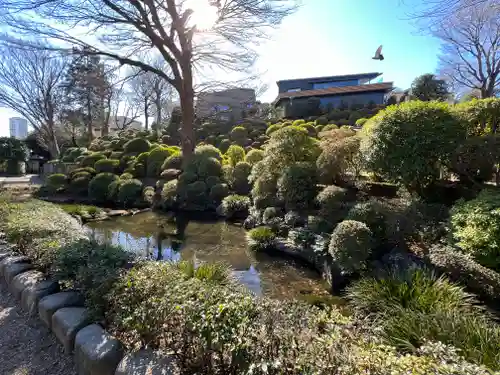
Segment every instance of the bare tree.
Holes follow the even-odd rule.
[[[455,89],[461,92],[465,90],[480,90],[482,98],[494,96],[500,88],[500,9],[497,2],[490,0],[457,12],[433,26],[431,32],[442,41],[442,52],[440,56],[440,73],[452,83]]]
[[[277,25],[296,8],[295,0],[216,0],[198,1],[197,7],[190,7],[186,0],[0,0],[0,16],[7,29],[28,38],[36,35],[58,40],[58,49],[63,41],[90,49],[94,54],[105,56],[124,64],[157,74],[176,89],[179,95],[182,113],[181,141],[184,155],[189,156],[194,149],[194,136],[193,125],[195,116],[194,105],[195,94],[194,87],[197,70],[208,71],[212,69],[243,72],[251,68],[256,58],[255,45],[267,35],[267,30]],[[152,54],[160,55],[170,67],[168,73],[147,62]],[[210,13],[214,14],[213,25],[202,27],[200,20],[210,18]]]
[[[30,124],[36,131],[41,140],[47,147],[52,156],[56,158],[59,153],[59,147],[56,135],[57,120],[61,98],[59,87],[66,69],[67,61],[64,57],[45,51],[5,46],[0,49],[0,104],[6,106],[19,113],[28,120]]]
[[[482,5],[488,2],[490,0],[421,0],[419,5],[413,11],[411,15],[414,19],[429,20],[444,19],[454,14],[468,9],[474,7]]]
[[[108,104],[109,111],[107,113],[105,120],[107,124],[113,128],[122,130],[128,127],[141,116],[142,112],[141,103],[137,102],[133,93],[129,89],[127,80],[125,79],[120,84],[116,84],[112,95]]]
[[[144,116],[145,120],[145,129],[148,130],[149,128],[149,124],[150,110],[153,103],[153,96],[151,80],[151,74],[144,72],[139,68],[133,68],[130,73],[130,83],[132,94],[131,92],[132,100],[136,103],[141,107],[141,111]]]

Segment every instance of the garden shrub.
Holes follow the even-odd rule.
[[[245,196],[237,195],[229,195],[223,199],[220,207],[217,211],[228,220],[235,219],[240,219],[245,217],[248,215],[249,209],[251,203],[249,198]]]
[[[314,165],[307,163],[297,163],[286,167],[277,183],[278,195],[284,202],[287,210],[298,210],[312,207],[317,193],[317,175]]]
[[[368,120],[367,118],[360,118],[355,121],[355,125],[359,127],[363,127]]]
[[[79,195],[87,195],[88,191],[88,187],[90,182],[92,178],[89,174],[87,178],[87,176],[75,177],[75,178],[71,180],[69,188],[72,193]],[[88,174],[85,172],[81,172],[80,174],[85,174],[83,173]]]
[[[142,182],[136,179],[132,179],[130,180],[121,180],[118,188],[117,201],[127,207],[134,203],[137,199],[141,197],[142,190],[143,186],[142,187]]]
[[[269,136],[270,136],[275,132],[283,127],[283,126],[279,124],[276,124],[269,126],[266,131],[266,135]]]
[[[227,181],[232,190],[237,194],[243,195],[247,195],[250,191],[251,187],[248,181],[248,178],[251,172],[251,167],[249,163],[241,161],[236,164],[230,171],[229,176],[227,176]]]
[[[248,138],[248,132],[246,128],[242,126],[236,126],[231,130],[230,135],[231,140],[237,143],[238,144],[242,144],[243,141]]]
[[[128,173],[124,173],[119,176],[120,180],[129,180],[134,178],[132,174]]]
[[[210,200],[216,205],[218,205],[224,198],[228,196],[229,192],[229,187],[225,184],[221,183],[217,183],[211,186],[207,183],[207,187],[210,189],[209,196]]]
[[[155,188],[151,186],[147,186],[143,189],[140,201],[141,205],[143,205],[147,207],[151,207],[152,206],[154,202],[155,192]]]
[[[79,172],[77,173],[72,175],[72,180],[80,178],[82,178],[82,177],[90,180],[92,177],[92,175],[88,172]]]
[[[187,172],[185,172],[180,174],[178,179],[179,181],[182,185],[186,185],[195,182],[197,179],[197,177],[195,173]]]
[[[106,159],[106,156],[104,154],[96,152],[86,156],[82,159],[80,163],[81,167],[90,167],[94,168],[95,163],[100,160],[105,159]]]
[[[372,233],[366,224],[352,220],[346,220],[339,223],[332,233],[329,248],[329,252],[340,271],[345,274],[354,274],[365,270],[367,266],[367,261],[370,257],[373,245]]]
[[[211,188],[216,185],[222,183],[221,179],[218,177],[214,176],[210,176],[205,180],[205,184],[206,182],[208,188]]]
[[[231,145],[231,141],[228,139],[222,139],[219,145],[219,148],[222,153],[226,153],[229,148]]]
[[[363,139],[363,150],[367,163],[367,168],[388,180],[403,184],[409,191],[421,193],[424,187],[433,184],[439,180],[441,168],[449,165],[451,157],[458,145],[465,140],[465,130],[460,121],[451,113],[449,105],[437,102],[423,102],[414,101],[403,103],[397,106],[391,106],[380,112],[375,118],[373,125]]]
[[[231,280],[230,267],[226,264],[222,262],[212,263],[202,263],[197,266],[193,260],[186,260],[175,263],[175,266],[188,278],[195,278],[202,281],[222,285],[229,284]]]
[[[160,177],[165,180],[168,181],[175,179],[182,173],[180,170],[176,169],[167,169],[162,172],[161,171]]]
[[[324,188],[316,197],[316,202],[319,207],[319,215],[324,219],[334,224],[344,219],[347,213],[346,210],[348,206],[348,190],[332,185]]]
[[[496,133],[500,125],[500,99],[496,98],[488,98],[484,99],[474,99],[470,101],[458,104],[453,107],[454,112],[461,121],[465,123],[468,135],[473,136],[483,136],[481,135]]]
[[[313,124],[309,123],[304,124],[300,125],[302,128],[306,129],[309,135],[313,137],[316,136],[316,130]]]
[[[176,208],[178,199],[177,200],[178,181],[176,180],[172,180],[164,184],[161,194],[161,201],[163,208],[167,210],[171,209]]]
[[[194,153],[198,158],[199,159],[203,159],[214,158],[219,161],[222,160],[222,154],[220,150],[219,149],[212,145],[200,145],[195,148]]]
[[[481,309],[474,306],[471,296],[445,278],[439,277],[424,269],[413,268],[402,272],[390,272],[382,277],[361,279],[349,288],[348,296],[355,308],[366,314],[370,314],[371,318],[378,322],[386,340],[390,344],[406,350],[418,348],[428,340],[438,340],[460,349],[463,356],[468,360],[488,366],[494,369],[499,369],[500,355],[498,348],[500,344],[500,329],[484,315]]]
[[[175,154],[166,158],[163,164],[161,169],[163,170],[170,169],[179,169],[179,171],[182,167],[183,162],[183,158],[181,154]]]
[[[322,117],[318,117],[315,121],[315,125],[323,125],[323,126],[328,124],[328,118],[323,116]]]
[[[147,164],[148,158],[149,160],[150,153],[148,150],[147,152],[143,152],[138,155],[136,159],[135,158],[136,163],[140,163],[146,166]]]
[[[451,232],[453,239],[460,248],[467,253],[471,254],[476,261],[484,266],[500,272],[500,194],[493,190],[485,189],[474,199],[469,201],[461,200],[456,203],[452,208],[450,212],[450,222]]]
[[[264,224],[268,224],[272,222],[273,220],[274,219],[283,216],[283,213],[281,208],[277,207],[267,207],[264,211],[262,216],[263,222]]]
[[[46,186],[55,192],[59,189],[64,188],[67,184],[67,182],[66,175],[62,174],[51,174],[53,175],[49,175],[46,179]]]
[[[96,172],[94,168],[88,167],[84,167],[86,168],[77,168],[73,170],[69,173],[69,179],[72,180],[77,173],[84,172],[91,174],[92,176],[96,174]]]
[[[450,279],[463,285],[470,291],[484,299],[491,301],[500,301],[500,274],[492,270],[482,266],[476,262],[469,256],[450,246],[434,245],[429,252],[429,262],[441,272],[446,274]]]
[[[245,159],[244,161],[248,163],[252,166],[259,162],[260,161],[264,158],[264,151],[257,149],[252,149],[246,154]]]
[[[123,152],[119,151],[114,151],[110,154],[109,158],[111,159],[115,159],[120,160],[122,158],[123,154]]]
[[[386,220],[383,208],[378,202],[370,200],[366,202],[358,203],[351,208],[346,216],[346,220],[354,220],[366,224],[371,231],[376,245],[380,244],[385,241],[387,228],[386,227]]]
[[[94,317],[99,318],[103,316],[106,305],[105,301],[105,297],[119,276],[120,272],[131,259],[131,254],[127,252],[121,247],[107,244],[101,244],[92,240],[82,239],[80,241],[61,247],[57,253],[52,268],[52,272],[57,280],[64,285],[82,293],[84,295],[86,305],[91,311]]]
[[[101,159],[103,160],[98,160],[95,164],[95,169],[97,173],[103,173],[105,172],[110,173],[116,173],[119,167],[120,161],[115,159]]]
[[[301,119],[299,119],[294,121],[293,121],[292,125],[294,126],[298,126],[302,125],[306,123],[305,120]]]
[[[219,177],[222,173],[222,167],[220,161],[213,157],[208,157],[205,155],[193,155],[189,161],[186,165],[184,170],[188,173],[192,173],[196,175],[201,179],[205,179],[210,176],[214,176]]]
[[[123,149],[125,154],[139,154],[144,152],[148,152],[150,149],[151,145],[149,141],[143,138],[133,138],[124,144]]]
[[[235,145],[231,145],[225,154],[231,166],[235,166],[238,163],[244,161],[245,157],[245,151],[242,146]]]
[[[110,173],[99,173],[90,181],[88,191],[89,197],[99,202],[106,202],[108,195],[108,189],[110,184],[115,181],[119,179],[117,175]]]
[[[333,130],[339,129],[339,127],[335,124],[329,124],[323,127],[322,131],[325,132]]]
[[[275,247],[277,243],[276,239],[276,235],[271,228],[266,226],[262,226],[250,230],[247,234],[247,241],[250,249],[254,251],[263,251],[271,249]]]
[[[146,165],[142,163],[138,162],[134,162],[131,167],[130,170],[125,170],[125,172],[133,174],[134,177],[137,178],[144,178],[146,175]]]
[[[163,147],[159,147],[150,152],[147,161],[147,176],[152,177],[158,177],[162,170],[163,165],[166,159],[170,156],[171,152],[170,148]]]

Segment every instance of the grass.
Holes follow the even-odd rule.
[[[261,251],[269,249],[275,247],[276,243],[276,235],[271,228],[266,226],[262,226],[250,230],[247,234],[247,241],[250,249],[257,251]]]
[[[195,278],[199,280],[220,284],[227,284],[230,280],[231,276],[230,269],[228,265],[222,262],[212,263],[202,263],[197,265],[191,260],[187,260],[175,263],[175,264],[178,269],[189,278]]]
[[[387,343],[406,351],[414,351],[427,341],[439,341],[457,348],[466,359],[472,362],[485,365],[495,370],[500,370],[500,327],[481,309],[475,303],[474,299],[460,287],[443,277],[439,277],[428,270],[416,269],[400,273],[390,273],[382,278],[369,278],[361,279],[348,289],[348,297],[356,310],[371,318],[374,323],[381,327]]]
[[[86,205],[68,204],[60,204],[60,207],[67,213],[71,215],[78,216],[82,216],[89,215],[93,217],[97,216],[103,212],[99,207]]]

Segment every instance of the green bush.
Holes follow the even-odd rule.
[[[275,132],[283,127],[281,124],[275,124],[270,126],[269,126],[266,131],[266,135],[269,136],[270,136]]]
[[[242,126],[236,126],[231,130],[230,135],[231,140],[239,143],[240,142],[245,139],[248,138],[248,132],[246,128]]]
[[[46,179],[46,186],[53,190],[54,192],[59,189],[66,187],[67,183],[67,180],[66,175],[62,174],[51,174],[53,175],[49,175]]]
[[[222,153],[226,153],[229,148],[231,145],[231,141],[228,139],[222,139],[219,145],[219,148]]]
[[[307,163],[297,163],[286,167],[277,183],[278,195],[284,202],[287,210],[297,210],[306,209],[312,207],[317,193],[317,178],[316,169],[314,165]]]
[[[218,210],[218,212],[229,220],[234,219],[240,219],[246,217],[248,214],[251,203],[249,198],[245,196],[237,195],[229,195],[223,199],[220,207]]]
[[[277,207],[266,207],[263,213],[262,219],[264,224],[268,224],[272,223],[275,218],[278,218],[282,216],[283,212],[281,208]]]
[[[164,184],[161,194],[161,201],[163,208],[167,210],[175,208],[177,205],[177,201],[178,181],[176,180],[172,180]]]
[[[185,185],[195,182],[197,179],[197,178],[196,174],[188,172],[185,172],[180,174],[178,179],[180,184]]]
[[[105,297],[120,274],[120,273],[132,256],[121,247],[107,244],[101,244],[95,241],[85,239],[60,248],[56,255],[52,268],[52,272],[60,283],[80,292],[84,295],[86,305],[91,311],[95,317],[102,317],[106,306]]]
[[[161,178],[167,181],[169,181],[175,179],[182,173],[180,170],[174,169],[165,169],[160,175]]]
[[[306,123],[305,120],[301,119],[293,121],[292,125],[294,126],[298,126],[302,125]]]
[[[216,205],[218,205],[229,193],[229,187],[225,184],[221,183],[217,183],[211,186],[210,186],[207,181],[207,186],[210,190],[209,195],[210,200]]]
[[[315,121],[315,125],[322,125],[324,126],[328,124],[328,118],[326,117],[318,117]]]
[[[103,172],[110,173],[116,173],[119,167],[120,161],[115,159],[101,159],[103,160],[98,160],[95,164],[95,169],[97,173],[105,173]]]
[[[145,186],[142,192],[141,201],[146,207],[150,207],[153,205],[155,194],[155,188],[151,186]]]
[[[361,168],[361,155],[359,151],[360,147],[361,138],[356,136],[354,132],[341,129],[322,134],[321,147],[322,151],[316,162],[318,170],[320,181],[326,184],[348,182],[356,179],[360,172]]]
[[[262,226],[250,230],[247,234],[247,242],[251,250],[256,251],[263,251],[271,249],[275,247],[277,243],[276,238],[276,234],[272,230],[272,229],[266,226]]]
[[[210,176],[205,180],[205,184],[206,182],[208,188],[210,188],[218,184],[222,183],[221,179],[218,177],[214,176]]]
[[[222,173],[222,168],[221,163],[217,159],[213,157],[208,157],[205,153],[205,155],[200,154],[196,154],[191,157],[189,161],[186,165],[184,171],[190,173],[197,175],[200,179],[205,179],[210,176],[214,176],[219,177]]]
[[[194,153],[198,158],[199,159],[203,159],[214,158],[219,161],[222,160],[222,154],[220,150],[214,146],[212,145],[200,145],[195,148]]]
[[[450,279],[463,285],[470,291],[484,299],[491,301],[500,301],[500,274],[492,270],[482,266],[476,262],[469,256],[460,252],[458,249],[449,246],[433,245],[430,250],[428,257],[431,264],[441,272],[447,275]]]
[[[126,207],[134,203],[137,199],[141,197],[142,191],[143,185],[142,187],[142,182],[136,179],[130,180],[121,180],[118,188],[117,201],[122,204]]]
[[[489,366],[493,369],[499,369],[500,355],[498,348],[500,344],[500,329],[486,318],[482,311],[474,306],[472,298],[459,287],[451,283],[446,279],[422,269],[411,269],[401,273],[390,273],[378,279],[374,278],[362,279],[349,288],[348,296],[355,308],[379,321],[386,340],[390,344],[407,350],[417,348],[424,344],[426,340],[438,340],[456,347],[466,359]]]
[[[162,170],[171,169],[179,169],[179,171],[182,167],[183,162],[183,158],[181,154],[175,154],[166,158],[161,168]]]
[[[134,178],[132,174],[128,173],[123,173],[120,177],[119,176],[120,180],[129,180]]]
[[[339,127],[335,124],[329,124],[323,127],[322,131],[325,132],[333,130],[339,129]]]
[[[452,237],[456,244],[466,252],[472,255],[477,262],[484,266],[500,272],[500,194],[493,190],[485,189],[474,199],[469,201],[461,200],[456,203],[452,208],[450,212],[450,224]]]
[[[141,138],[133,138],[124,144],[123,149],[125,154],[138,154],[149,151],[151,146],[150,142],[148,140]]]
[[[346,214],[345,209],[347,205],[348,197],[348,190],[332,185],[326,187],[318,194],[316,198],[316,202],[319,207],[319,212],[321,217],[334,223],[342,220]]]
[[[244,161],[245,157],[245,151],[242,146],[235,145],[231,145],[225,154],[228,160],[230,165],[234,166],[238,163]]]
[[[316,129],[313,124],[307,123],[305,124],[299,125],[303,128],[306,129],[309,135],[313,137],[316,136]]]
[[[386,219],[383,208],[377,201],[366,201],[368,202],[358,203],[351,208],[346,216],[346,220],[352,220],[361,222],[367,225],[371,231],[376,245],[380,244],[386,240],[386,233],[387,229],[386,224]]]
[[[112,159],[120,160],[122,158],[123,154],[123,152],[119,151],[114,151],[110,154],[109,158]]]
[[[193,260],[184,260],[174,264],[187,278],[195,278],[202,281],[221,285],[230,284],[231,278],[230,269],[227,264],[221,262],[217,263],[202,263],[197,266]]]
[[[332,233],[329,248],[329,252],[340,271],[345,274],[354,274],[365,270],[367,266],[367,261],[370,257],[373,245],[372,233],[366,224],[352,220],[346,220],[339,223]]]
[[[87,195],[88,191],[88,187],[90,182],[92,178],[89,174],[88,176],[75,177],[75,178],[71,180],[69,188],[72,193],[79,195]],[[82,175],[87,172],[81,172]]]
[[[149,160],[150,153],[148,150],[147,152],[143,152],[139,154],[135,160],[136,160],[136,163],[140,163],[146,166],[147,164],[148,158]]]
[[[444,103],[411,101],[403,103],[397,106],[391,106],[378,113],[363,142],[363,149],[366,154],[367,165],[369,169],[390,181],[401,183],[411,191],[421,193],[425,187],[439,181],[441,168],[449,165],[452,154],[465,138],[465,130],[460,121],[452,114],[448,105]]]
[[[243,195],[247,195],[250,191],[250,185],[248,181],[249,176],[251,171],[251,166],[247,163],[242,161],[237,163],[233,168],[231,168],[226,179],[228,183],[231,188],[236,194]]]
[[[96,172],[94,168],[86,167],[84,168],[77,168],[73,170],[69,173],[69,178],[70,180],[74,179],[74,176],[79,173],[84,172],[88,173],[93,176],[94,174],[95,176]]]
[[[89,183],[88,191],[89,197],[99,202],[106,202],[108,195],[108,189],[110,184],[115,181],[119,179],[117,175],[110,173],[100,173],[95,176]]]
[[[260,161],[264,158],[264,151],[257,149],[251,149],[246,155],[244,161],[248,163],[252,166],[259,162]]]
[[[171,154],[171,149],[164,147],[158,147],[150,152],[147,162],[147,176],[152,177],[158,177],[162,171],[162,168],[165,161]]]
[[[86,156],[82,159],[80,163],[81,167],[89,167],[93,168],[97,161],[104,159],[106,159],[106,157],[104,154],[95,152],[97,153],[93,153],[90,155]]]
[[[497,98],[488,98],[486,99],[473,99],[473,100],[455,105],[453,109],[458,118],[466,125],[467,134],[471,136],[481,136],[486,134],[495,133],[500,126],[500,100]]]

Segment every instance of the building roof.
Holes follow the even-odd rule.
[[[368,92],[379,91],[383,91],[390,92],[393,88],[393,82],[384,82],[382,83],[350,86],[336,87],[332,87],[323,89],[307,90],[303,91],[291,92],[280,93],[275,101],[276,105],[281,99],[290,98],[315,97],[338,95],[347,94]]]
[[[371,73],[367,73],[351,74],[345,75],[327,76],[319,77],[301,78],[282,80],[277,81],[277,84],[285,82],[301,81],[316,82],[323,82],[336,81],[356,79],[373,79],[383,74],[375,71]]]

